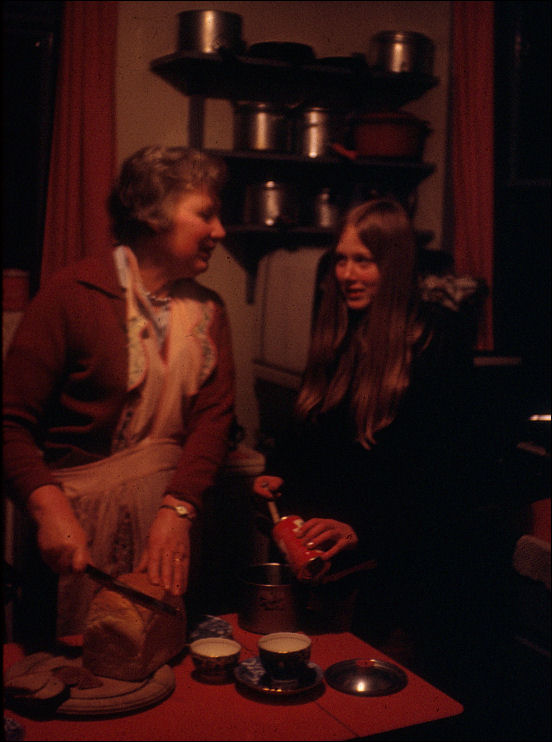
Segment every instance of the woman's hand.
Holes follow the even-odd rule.
[[[310,549],[320,548],[324,552],[322,556],[323,560],[329,560],[341,551],[354,548],[358,545],[358,539],[357,535],[351,526],[346,523],[331,519],[313,518],[306,521],[297,532],[298,537],[302,539],[303,543]],[[329,544],[329,548],[324,547]]]
[[[31,493],[28,503],[28,511],[37,526],[37,543],[43,559],[48,566],[56,573],[83,572],[87,564],[93,562],[88,546],[88,538],[77,518],[70,502],[61,488],[55,485],[46,485],[36,489]]]
[[[281,496],[280,490],[284,483],[284,480],[280,477],[268,475],[262,475],[257,477],[256,477],[253,483],[253,491],[257,494],[266,499],[273,500]]]
[[[175,596],[183,595],[187,591],[190,559],[190,530],[192,523],[190,519],[179,517],[175,511],[168,509],[160,509],[152,524],[149,534],[147,547],[137,567],[138,571],[147,571],[150,582],[155,585],[161,584]]]

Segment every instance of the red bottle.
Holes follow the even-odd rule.
[[[286,557],[291,568],[298,580],[307,581],[321,577],[330,567],[330,562],[321,558],[323,551],[308,549],[296,535],[298,529],[303,525],[303,521],[299,516],[289,515],[281,518],[273,528],[272,533],[275,541],[282,552]]]

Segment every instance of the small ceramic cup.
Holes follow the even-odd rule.
[[[190,653],[198,675],[204,682],[217,683],[223,683],[231,679],[231,675],[239,660],[241,649],[241,645],[233,639],[222,637],[209,637],[196,640],[190,644]]]
[[[311,639],[305,634],[297,632],[277,632],[264,635],[258,641],[259,659],[270,677],[276,681],[294,681],[301,677],[306,671],[311,652]]]

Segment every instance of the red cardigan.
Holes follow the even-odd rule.
[[[106,258],[89,258],[62,269],[32,300],[15,334],[4,363],[3,457],[5,478],[14,497],[24,502],[36,487],[56,483],[50,470],[89,463],[109,456],[112,437],[126,398],[128,358],[125,327],[126,305],[123,291],[119,285],[112,256],[108,254]],[[234,413],[235,376],[229,324],[224,304],[216,292],[204,289],[217,308],[209,332],[217,351],[217,365],[187,408],[186,433],[180,461],[166,491],[201,508],[202,494],[213,482],[227,451],[227,436]]]

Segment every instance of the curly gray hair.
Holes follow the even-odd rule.
[[[227,177],[227,167],[223,159],[200,150],[182,147],[168,147],[154,145],[140,149],[125,160],[108,199],[108,206],[114,236],[118,242],[131,244],[137,237],[171,229],[174,203],[184,192],[205,189],[218,199]]]

